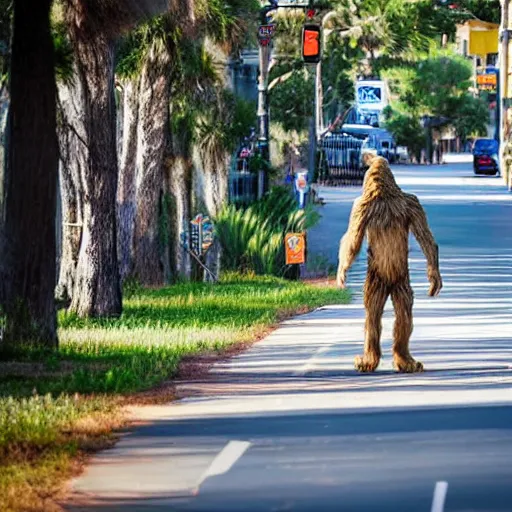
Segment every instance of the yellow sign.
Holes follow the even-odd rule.
[[[285,235],[286,262],[287,265],[298,264],[305,264],[305,237],[304,233],[290,233]]]
[[[490,30],[471,30],[469,44],[469,55],[484,55],[498,53],[498,48],[499,34],[498,29],[494,29]]]

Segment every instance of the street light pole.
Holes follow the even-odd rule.
[[[265,163],[270,163],[269,136],[269,119],[268,96],[268,80],[272,43],[273,27],[262,34],[261,30],[269,26],[268,14],[278,8],[277,2],[274,1],[268,6],[261,9],[260,14],[260,33],[258,34],[259,44],[259,71],[260,69],[258,84],[258,107],[257,111],[258,123],[258,147],[260,156]],[[266,169],[259,169],[258,174],[258,189],[257,196],[259,200],[264,195],[266,188]]]

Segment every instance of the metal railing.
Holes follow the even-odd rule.
[[[229,202],[234,204],[247,205],[253,202],[257,199],[257,175],[253,173],[241,171],[243,172],[232,172],[229,177]]]
[[[348,134],[340,133],[331,133],[322,138],[319,144],[319,164],[318,183],[322,185],[335,186],[351,186],[360,185],[363,181],[365,172],[362,161],[362,150],[366,143],[366,139],[357,138]]]

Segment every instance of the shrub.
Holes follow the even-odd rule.
[[[286,274],[284,239],[286,232],[303,232],[310,228],[318,222],[320,216],[310,205],[304,210],[298,210],[295,199],[286,187],[274,187],[264,198],[248,207],[242,208],[231,205],[225,206],[215,219],[216,236],[222,248],[222,259],[223,269],[229,271],[239,270],[252,271],[260,275],[264,274],[282,276]]]

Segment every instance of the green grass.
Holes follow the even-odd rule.
[[[5,465],[0,462],[0,494],[14,496],[28,484],[22,477],[29,465],[33,474],[33,459],[55,470],[55,459],[66,471],[75,452],[83,447],[83,442],[97,435],[97,429],[91,428],[86,436],[77,436],[77,424],[98,417],[107,425],[98,430],[102,435],[110,429],[104,415],[110,416],[116,408],[119,396],[149,389],[175,376],[182,358],[205,352],[221,352],[235,343],[250,341],[286,316],[327,304],[349,302],[349,293],[326,287],[316,287],[269,277],[227,275],[216,285],[186,283],[153,290],[132,287],[125,295],[123,315],[116,319],[82,319],[63,311],[59,314],[60,349],[57,353],[48,354],[36,350],[26,351],[14,361],[0,365],[0,421],[0,459],[11,461]],[[43,472],[38,477],[31,474],[32,481],[46,482],[53,479]],[[18,482],[15,493],[2,479]],[[0,497],[0,509],[7,511],[9,507]]]

